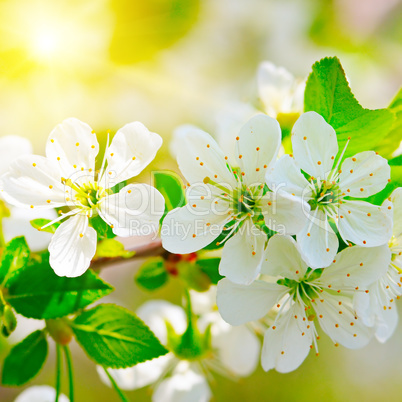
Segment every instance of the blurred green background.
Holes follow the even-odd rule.
[[[336,55],[341,59],[354,93],[364,107],[375,108],[387,106],[402,82],[402,4],[399,0],[83,0],[2,0],[0,4],[0,135],[16,134],[30,138],[37,153],[43,153],[46,139],[52,128],[64,119],[73,116],[86,122],[99,132],[113,131],[131,121],[140,120],[151,130],[163,136],[165,143],[154,164],[154,168],[176,168],[167,145],[173,129],[181,123],[195,123],[213,134],[217,114],[227,110],[234,101],[253,101],[256,96],[256,71],[259,61],[268,60],[285,67],[298,77],[307,77],[312,64],[321,57]],[[251,377],[236,383],[217,377],[213,389],[216,401],[311,401],[401,401],[402,350],[401,345],[402,329],[400,325],[391,340],[384,345],[373,342],[363,350],[353,351],[335,347],[323,336],[318,359],[313,353],[298,370],[291,374],[265,373],[260,369]],[[179,302],[180,291],[174,282],[152,295],[139,290],[132,279],[139,264],[131,262],[105,269],[102,276],[116,286],[116,291],[107,299],[134,310],[144,301],[152,297]],[[99,381],[95,367],[83,353],[73,347],[76,372],[77,401],[116,401],[116,395]],[[52,353],[43,371],[32,384],[54,384],[54,357]],[[22,339],[37,323],[27,320],[21,322],[10,343]],[[21,390],[0,388],[0,401],[12,401]],[[146,389],[128,393],[133,401],[149,401],[150,396]],[[2,344],[0,354],[4,356],[10,345]]]

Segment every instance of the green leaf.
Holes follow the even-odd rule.
[[[75,312],[83,308],[111,292],[114,289],[90,270],[86,271],[82,276],[74,278],[60,277],[56,275],[50,266],[46,258],[40,263],[32,264],[14,273],[8,280],[5,285],[7,290],[4,296],[7,302],[11,304],[17,312],[29,318],[44,319],[58,318]]]
[[[165,260],[161,257],[153,257],[146,260],[144,264],[140,268],[135,277],[136,283],[141,287],[147,290],[155,290],[161,287],[168,281],[169,277],[168,273],[165,266]]]
[[[98,240],[109,239],[116,237],[116,236],[113,232],[111,227],[98,215],[90,219],[90,222],[92,226],[96,231],[98,236]]]
[[[0,263],[0,284],[4,284],[9,276],[14,272],[27,265],[30,255],[30,251],[28,246],[24,237],[16,237],[9,242],[3,252]]]
[[[105,239],[98,243],[96,253],[97,258],[113,258],[117,257],[128,258],[132,257],[136,253],[133,251],[129,251],[125,250],[124,245],[118,241],[114,239]]]
[[[391,103],[388,109],[393,112],[395,116],[395,120],[391,130],[381,143],[376,146],[374,149],[387,159],[391,158],[393,153],[397,150],[400,145],[402,138],[402,88],[401,88]]]
[[[167,350],[161,345],[159,341],[146,325],[136,316],[131,312],[121,307],[110,304],[101,304],[90,310],[84,312],[73,320],[72,327],[78,342],[89,356],[97,363],[107,367],[118,368],[129,367],[144,361],[152,359],[167,353]]]
[[[362,107],[355,98],[351,91],[343,69],[337,57],[323,59],[313,65],[311,73],[307,80],[305,94],[305,112],[314,111],[320,114],[335,129],[338,139],[339,148],[343,149],[349,137],[351,138],[345,153],[344,158],[362,151],[375,149],[386,137],[392,126],[395,118],[393,113],[386,109],[369,110]]]
[[[206,259],[201,259],[197,260],[197,264],[204,273],[207,274],[211,281],[211,283],[216,285],[216,284],[224,277],[219,274],[219,270],[220,258],[204,258]]]
[[[165,212],[162,218],[162,221],[168,211],[175,209],[175,208],[184,206],[186,204],[185,193],[183,187],[183,183],[180,177],[174,172],[165,171],[163,172],[152,172],[154,182],[156,188],[160,191],[163,196],[165,200]]]
[[[48,344],[45,335],[43,331],[38,330],[32,333],[21,342],[13,347],[4,362],[2,374],[2,384],[8,386],[19,386],[26,383],[39,373],[46,359],[48,352]]]
[[[51,225],[46,227],[47,228],[42,229],[42,227],[50,223],[51,221],[52,220],[44,219],[35,219],[30,221],[32,227],[40,231],[46,232],[54,234],[56,230],[60,225],[60,222],[56,222]]]

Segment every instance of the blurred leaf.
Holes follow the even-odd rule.
[[[165,210],[164,214],[161,219],[163,220],[167,213],[168,212],[178,207],[182,207],[186,204],[185,193],[183,188],[183,184],[180,178],[177,174],[173,172],[166,172],[152,172],[153,177],[156,188],[160,191],[163,196],[165,200]]]
[[[32,227],[40,231],[46,232],[54,234],[56,230],[60,225],[60,222],[56,222],[49,226],[43,229],[41,229],[42,227],[51,222],[51,220],[45,219],[35,219],[30,221]]]
[[[135,253],[134,251],[129,251],[125,250],[124,245],[118,241],[114,239],[105,239],[98,243],[96,253],[97,258],[112,258],[117,257],[128,258],[132,257]]]
[[[5,359],[2,374],[2,384],[8,386],[19,386],[26,383],[39,373],[46,359],[48,351],[48,344],[43,331],[38,330],[34,332],[24,339],[24,340],[13,347],[8,355]]]
[[[119,368],[130,367],[141,362],[152,359],[167,353],[167,350],[161,345],[159,341],[146,325],[137,317],[131,312],[121,307],[110,304],[101,304],[90,310],[84,312],[75,319],[71,324],[78,342],[89,356],[97,363],[106,367]]]
[[[114,12],[115,23],[115,27],[110,47],[110,52],[112,60],[117,63],[124,64],[129,64],[148,59],[152,57],[159,51],[168,47],[177,40],[181,38],[192,26],[197,18],[200,0],[150,0],[146,1],[134,0],[112,0],[111,5]]]
[[[209,289],[211,282],[209,275],[202,270],[195,262],[181,261],[177,263],[178,275],[181,280],[185,282],[186,287],[193,289],[199,292],[205,291]]]
[[[207,274],[210,279],[212,284],[217,285],[215,284],[224,277],[219,274],[219,270],[220,258],[208,258],[204,259],[201,259],[197,260],[197,264],[205,274]]]
[[[165,266],[165,260],[161,257],[153,257],[146,260],[141,266],[135,277],[136,283],[141,287],[147,290],[155,290],[161,287],[168,281],[169,277],[168,273]]]
[[[14,272],[24,267],[28,263],[30,255],[30,251],[28,246],[24,237],[16,237],[9,242],[3,252],[0,263],[0,284],[4,284],[9,276]]]
[[[313,65],[312,72],[308,78],[305,93],[305,112],[310,111],[314,111],[322,115],[327,122],[334,128],[337,134],[339,148],[342,150],[350,136],[351,139],[345,153],[344,157],[350,156],[362,151],[371,150],[382,141],[386,137],[390,130],[394,121],[394,116],[392,112],[386,109],[369,110],[362,107],[355,98],[351,91],[343,69],[339,61],[336,57],[322,59]]]
[[[90,219],[90,222],[92,226],[96,231],[97,232],[98,240],[108,239],[116,237],[116,236],[113,232],[111,227],[98,215]]]
[[[60,277],[56,275],[45,258],[41,263],[32,264],[14,273],[7,281],[5,285],[7,290],[4,296],[7,302],[11,304],[18,313],[30,318],[43,319],[58,318],[72,313],[83,308],[111,292],[114,289],[90,270],[86,271],[82,276],[74,278]]]

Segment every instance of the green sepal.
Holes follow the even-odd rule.
[[[101,241],[97,244],[96,258],[114,258],[118,257],[125,258],[130,258],[135,255],[135,251],[131,251],[125,250],[124,246],[122,243],[115,239],[108,238]]]
[[[9,305],[5,305],[3,310],[2,321],[2,332],[5,337],[7,337],[16,329],[17,323],[17,319],[12,309]]]
[[[223,276],[219,274],[219,266],[221,259],[216,257],[212,258],[208,258],[198,259],[196,263],[196,264],[201,270],[203,272],[208,275],[209,278],[211,283],[212,284],[216,285],[223,277]]]

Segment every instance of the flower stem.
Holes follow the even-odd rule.
[[[59,401],[60,390],[61,386],[61,374],[62,370],[61,361],[62,356],[61,355],[61,346],[58,344],[56,344],[56,378],[55,389],[56,391],[55,402]]]
[[[117,384],[113,377],[109,372],[106,367],[104,367],[102,366],[113,387],[116,392],[119,396],[121,400],[121,401],[125,402],[129,402],[129,401]]]
[[[73,370],[71,353],[69,347],[66,345],[63,347],[66,360],[68,373],[69,381],[69,396],[70,402],[74,402],[74,387]]]

